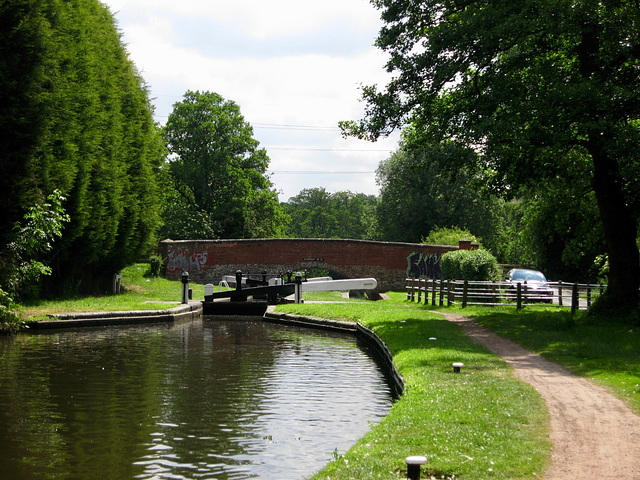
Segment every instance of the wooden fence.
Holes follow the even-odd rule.
[[[547,284],[552,290],[551,295],[546,294],[542,295],[532,288],[528,288],[527,283],[491,282],[452,280],[444,280],[417,278],[406,278],[407,300],[420,303],[424,297],[424,304],[441,305],[448,305],[459,304],[464,308],[469,305],[502,306],[515,306],[518,310],[528,305],[538,305],[542,303],[569,308],[574,312],[578,309],[588,309],[593,301],[604,292],[606,286],[599,284],[586,284],[551,282]]]

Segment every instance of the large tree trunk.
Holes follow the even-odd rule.
[[[636,221],[626,202],[622,186],[622,178],[617,161],[608,154],[602,140],[603,134],[599,132],[590,136],[588,148],[593,160],[594,172],[592,183],[598,204],[608,249],[609,265],[608,287],[605,294],[608,299],[607,305],[630,311],[638,308],[640,277],[640,261],[638,248],[636,244],[637,228]]]

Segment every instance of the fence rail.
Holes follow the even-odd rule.
[[[606,286],[601,284],[584,284],[557,282],[549,282],[548,285],[551,289],[551,294],[541,294],[533,288],[529,288],[526,282],[515,284],[508,282],[488,282],[453,280],[445,280],[418,278],[406,278],[407,300],[420,303],[424,297],[424,304],[441,305],[448,305],[459,304],[464,308],[469,305],[486,305],[515,306],[518,310],[528,305],[539,305],[545,303],[559,307],[568,307],[573,312],[579,309],[588,309],[597,297],[603,294]]]

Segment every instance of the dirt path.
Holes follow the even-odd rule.
[[[551,429],[550,438],[553,446],[552,461],[544,480],[591,480],[614,479],[619,480],[640,479],[640,418],[620,400],[590,381],[572,374],[558,365],[528,351],[516,344],[493,333],[465,317],[453,314],[443,314],[449,321],[457,323],[473,341],[484,346],[504,358],[513,368],[517,377],[531,384],[545,400],[550,414]]]

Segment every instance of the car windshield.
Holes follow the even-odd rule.
[[[537,271],[523,270],[515,270],[512,274],[512,280],[529,281],[535,281],[546,282],[546,278],[542,273]]]

